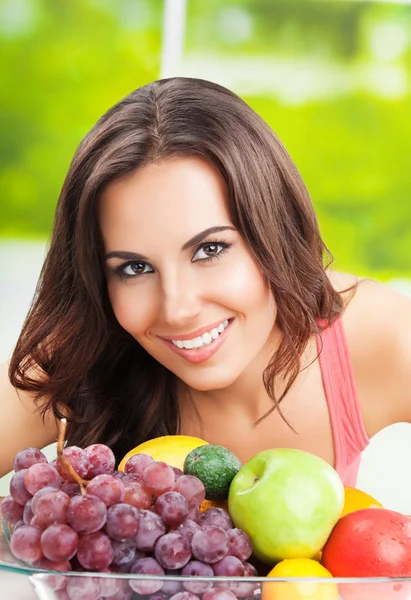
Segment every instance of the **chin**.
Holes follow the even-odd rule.
[[[236,381],[237,377],[227,374],[219,376],[211,377],[213,376],[203,377],[179,377],[185,384],[195,390],[203,392],[212,391],[216,391],[225,389],[232,385]]]

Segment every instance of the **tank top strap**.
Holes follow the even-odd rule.
[[[353,474],[353,467],[357,465],[356,471],[358,470],[360,454],[370,442],[366,432],[359,404],[355,380],[345,333],[341,317],[328,326],[320,322],[321,332],[317,337],[317,344],[323,383],[329,411],[334,442],[335,468],[343,479],[345,485],[355,484],[356,473]],[[346,481],[348,476],[351,481]]]

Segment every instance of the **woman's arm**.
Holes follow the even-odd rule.
[[[57,440],[57,422],[53,415],[46,415],[44,422],[40,413],[36,408],[33,397],[30,393],[17,390],[11,385],[8,376],[8,365],[4,364],[0,366],[0,477],[12,469],[14,456],[19,451],[27,447],[41,448]]]

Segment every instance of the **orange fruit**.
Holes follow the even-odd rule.
[[[228,513],[228,505],[226,500],[222,500],[218,501],[214,500],[208,500],[206,499],[201,503],[200,508],[200,512],[203,512],[211,508],[221,508],[227,511]]]
[[[132,456],[139,453],[143,453],[147,454],[157,461],[164,462],[171,466],[183,470],[184,461],[188,453],[195,448],[209,443],[197,437],[178,435],[169,435],[151,439],[139,445],[128,452],[120,462],[118,469],[122,471],[128,459]]]
[[[345,499],[343,509],[341,517],[349,513],[365,508],[383,508],[383,505],[370,495],[363,491],[349,486],[345,486]]]
[[[309,581],[293,581],[294,578],[328,579],[332,577],[331,573],[317,561],[313,559],[303,558],[293,558],[280,561],[268,574],[267,577],[281,578],[290,579],[290,581],[282,582],[267,582],[263,583],[262,594],[262,600],[338,600],[339,597],[337,584],[333,582]]]

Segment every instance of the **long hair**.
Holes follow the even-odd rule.
[[[273,403],[272,410],[276,409],[299,373],[301,356],[311,336],[319,331],[319,320],[330,322],[342,312],[342,300],[330,283],[325,271],[325,256],[330,256],[321,238],[313,206],[299,172],[282,144],[267,124],[238,96],[219,85],[199,79],[174,78],[153,82],[133,92],[105,113],[81,142],[73,158],[58,201],[51,241],[32,304],[11,359],[9,374],[12,383],[16,388],[34,393],[39,410],[52,410],[56,416],[69,415],[68,443],[83,446],[97,442],[109,444],[118,458],[145,439],[180,432],[175,376],[150,356],[116,321],[109,301],[102,264],[102,242],[97,219],[98,198],[107,184],[152,162],[187,156],[201,156],[217,168],[226,182],[228,209],[233,223],[245,241],[275,298],[278,309],[277,322],[282,334],[280,343],[263,375],[264,383]],[[286,388],[278,399],[274,392],[274,377],[280,373],[285,377]]]

